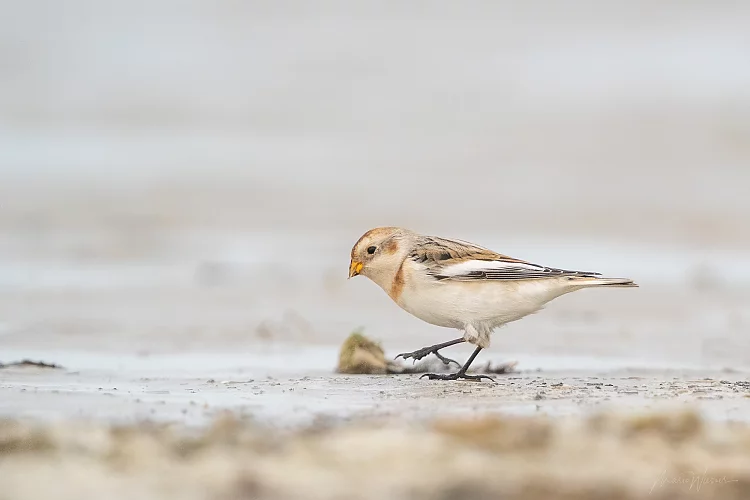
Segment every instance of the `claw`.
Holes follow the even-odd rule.
[[[430,380],[459,380],[459,379],[480,381],[485,379],[489,380],[493,383],[497,383],[493,378],[487,375],[468,375],[464,373],[457,372],[452,374],[439,374],[427,373],[420,376],[420,379],[426,377]]]
[[[433,354],[441,361],[446,365],[448,365],[451,363],[453,363],[460,368],[461,366],[458,362],[452,359],[444,357],[444,356],[440,354],[436,350]]]
[[[438,349],[429,348],[425,348],[413,352],[407,353],[401,353],[395,356],[394,360],[401,358],[405,360],[409,359],[409,358],[413,359],[413,365],[417,361],[422,359],[430,354],[433,354],[445,364],[448,365],[451,363],[455,363],[459,367],[461,366],[458,362],[452,359],[442,356],[438,351]]]

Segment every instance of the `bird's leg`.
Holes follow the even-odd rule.
[[[485,375],[467,375],[466,372],[468,368],[482,349],[482,347],[477,347],[464,365],[460,368],[458,372],[451,374],[438,374],[428,373],[421,376],[420,378],[425,377],[431,380],[456,380],[460,379],[473,380],[477,380],[488,379],[494,382],[492,377]]]
[[[443,348],[465,342],[465,338],[459,338],[450,341],[423,348],[409,353],[402,353],[397,355],[394,359],[398,359],[400,357],[407,359],[411,358],[415,360],[419,360],[430,354],[434,354],[446,365],[453,363],[460,367],[461,365],[454,360],[442,356],[438,351]]]

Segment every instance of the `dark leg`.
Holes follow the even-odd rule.
[[[431,380],[457,380],[459,379],[476,380],[488,379],[494,382],[492,377],[485,375],[467,375],[466,372],[468,368],[482,349],[481,347],[477,347],[465,364],[459,370],[459,371],[453,374],[435,374],[429,373],[423,375],[419,378],[426,377]]]
[[[452,362],[453,363],[460,367],[461,365],[454,360],[442,356],[438,351],[443,348],[465,342],[464,338],[459,338],[450,341],[423,348],[409,353],[402,353],[396,356],[394,359],[401,357],[404,359],[413,358],[415,361],[423,358],[430,354],[435,354],[443,363],[447,365]]]

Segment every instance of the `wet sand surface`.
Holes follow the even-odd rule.
[[[0,370],[0,415],[58,421],[73,418],[128,423],[149,420],[163,422],[179,421],[189,425],[204,425],[225,411],[231,411],[272,427],[294,428],[320,421],[342,422],[360,418],[385,417],[416,420],[444,416],[471,416],[479,414],[540,415],[586,415],[593,411],[624,410],[655,410],[691,408],[713,420],[750,421],[750,383],[746,372],[672,368],[631,367],[617,360],[556,357],[552,359],[526,357],[518,372],[495,376],[496,382],[445,382],[421,380],[418,375],[344,375],[332,373],[337,353],[333,348],[320,347],[305,349],[278,346],[263,353],[225,353],[140,356],[119,356],[56,352],[56,361],[67,368],[8,367]],[[46,360],[51,354],[7,351],[3,354]],[[553,365],[571,367],[562,370]]]
[[[271,342],[247,350],[128,354],[109,351],[19,348],[2,350],[9,359],[54,360],[61,368],[22,364],[0,368],[0,498],[149,498],[242,499],[333,498],[361,499],[396,498],[434,499],[493,498],[527,499],[746,498],[750,491],[750,385],[747,372],[736,369],[712,369],[607,357],[517,355],[518,372],[495,376],[496,383],[422,381],[418,375],[345,375],[333,373],[338,346]]]

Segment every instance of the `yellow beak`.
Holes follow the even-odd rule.
[[[359,275],[364,265],[360,262],[354,261],[352,260],[350,264],[349,273],[349,278]]]

